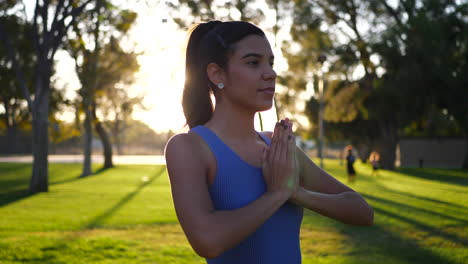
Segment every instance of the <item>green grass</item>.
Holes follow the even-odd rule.
[[[164,166],[127,165],[101,171],[94,167],[96,174],[86,178],[79,178],[81,164],[50,164],[50,192],[32,195],[26,193],[31,168],[29,164],[0,163],[0,263],[150,263],[154,264],[175,263],[206,263],[203,259],[194,254],[179,225],[174,212],[167,173]],[[468,263],[468,172],[460,170],[432,169],[399,169],[395,171],[381,171],[378,177],[370,177],[371,168],[367,165],[358,163],[356,169],[358,173],[357,181],[349,186],[361,193],[375,210],[375,225],[371,227],[355,227],[342,224],[309,211],[305,212],[301,233],[301,245],[304,263],[381,263]],[[337,161],[327,160],[325,164],[327,170],[341,181],[346,182],[344,167]]]

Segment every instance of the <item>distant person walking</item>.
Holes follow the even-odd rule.
[[[370,154],[370,155],[369,159],[371,163],[372,167],[372,172],[371,176],[378,176],[379,174],[378,172],[379,168],[380,154],[378,152],[374,151]]]
[[[353,154],[353,150],[351,145],[350,145],[346,147],[347,154],[346,159],[347,168],[348,178],[349,183],[350,182],[354,182],[356,177],[356,173],[354,167],[354,163],[356,158]]]

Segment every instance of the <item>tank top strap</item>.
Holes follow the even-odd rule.
[[[256,133],[264,140],[267,145],[271,145],[271,140],[266,136],[259,132]]]
[[[216,134],[206,127],[202,125],[199,125],[195,127],[190,130],[192,131],[199,135],[205,142],[206,143],[213,153],[215,157],[224,157],[228,151],[226,148],[225,144],[219,138]]]
[[[210,147],[214,147],[216,148],[221,146],[225,146],[225,143],[212,131],[206,127],[202,125],[199,125],[191,129],[191,131],[194,131],[204,139]],[[257,131],[256,133],[260,136],[267,145],[271,145],[271,141],[268,137],[261,133]]]

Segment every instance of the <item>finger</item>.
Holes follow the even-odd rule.
[[[296,147],[295,140],[296,137],[293,135],[291,135],[290,139],[288,141],[288,159],[294,167],[295,164],[292,162],[295,162]]]
[[[274,153],[272,150],[272,162],[276,163],[278,162],[280,157],[279,154],[281,150],[281,133],[283,129],[283,121],[282,119],[279,123],[278,121],[278,125],[276,129],[275,146],[275,148]]]
[[[261,166],[262,168],[266,167],[266,166],[268,162],[267,158],[269,150],[266,146],[264,149],[263,147],[263,152],[261,158]]]
[[[279,135],[279,140],[278,149],[279,147],[278,155],[278,159],[282,161],[282,162],[287,161],[287,130],[287,126],[285,122],[283,122],[283,125],[280,130]]]
[[[292,124],[291,122],[289,127],[288,134],[288,157],[292,156],[291,155],[290,152],[296,150],[292,147],[295,147],[295,143],[294,136],[292,132]]]
[[[290,130],[291,132],[290,126],[291,128],[291,123],[288,121],[287,123],[287,127],[285,128],[284,135],[284,142],[286,150],[285,153],[286,157],[285,157],[287,160],[288,156],[288,148],[289,142],[292,136]],[[285,119],[287,120],[289,120],[290,119]]]
[[[268,160],[271,161],[274,159],[274,153],[276,152],[277,146],[278,137],[279,127],[279,122],[276,122],[270,146],[267,157]]]

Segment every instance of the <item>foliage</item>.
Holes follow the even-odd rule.
[[[167,2],[167,4],[173,11],[171,15],[173,20],[182,28],[186,28],[194,23],[203,22],[211,20],[236,20],[249,21],[255,23],[260,22],[264,17],[263,11],[255,5],[255,2],[246,0],[223,1],[203,0],[179,0],[175,1]],[[191,16],[186,16],[188,12]]]
[[[329,140],[336,138],[348,138],[351,143],[385,152],[386,168],[393,168],[394,150],[399,137],[405,135],[424,135],[429,136],[452,135],[468,135],[465,124],[468,111],[463,105],[468,99],[466,74],[468,62],[467,41],[467,20],[462,18],[466,16],[468,5],[459,3],[428,0],[419,2],[411,1],[400,1],[393,6],[386,0],[358,2],[354,0],[341,1],[317,0],[313,1],[295,1],[294,22],[290,30],[294,42],[284,45],[283,51],[286,55],[291,73],[283,82],[293,90],[304,89],[320,65],[315,59],[320,52],[328,55],[325,118],[329,129],[326,134]],[[316,98],[310,98],[306,111],[312,123],[316,122],[317,108]],[[353,74],[360,68],[363,72],[363,76],[358,77]],[[282,100],[287,106],[289,102],[287,97]]]
[[[17,85],[15,71],[11,68],[12,62],[8,54],[7,48],[5,43],[0,43],[0,88],[0,103],[3,107],[4,111],[0,116],[2,123],[8,128],[14,128],[29,121],[29,110],[26,101],[22,92]],[[29,93],[33,92],[31,86],[33,79],[33,64],[35,61],[35,57],[32,44],[27,36],[28,32],[31,30],[31,26],[15,15],[5,15],[0,17],[0,21],[12,37],[18,48],[21,52],[16,54],[17,56],[16,60],[20,62],[23,71],[28,81]],[[6,5],[11,2],[5,2]]]

